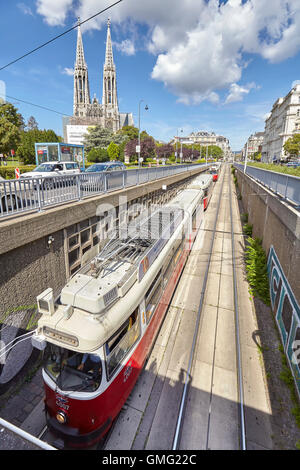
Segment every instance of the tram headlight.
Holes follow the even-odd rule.
[[[57,411],[56,417],[57,421],[61,424],[65,424],[67,420],[67,418],[64,412],[63,411],[59,411],[58,413]]]

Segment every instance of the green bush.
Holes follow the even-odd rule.
[[[104,162],[109,161],[109,157],[108,154],[107,149],[95,147],[89,151],[88,156],[87,155],[88,162],[96,163],[97,162]]]
[[[252,235],[253,225],[246,223],[243,226],[243,231],[247,236],[252,237]]]
[[[13,167],[2,167],[1,165],[0,170],[0,176],[1,176],[5,179],[15,179],[15,168]],[[34,168],[36,168],[36,166],[30,165],[26,166],[19,166],[18,168],[20,169],[20,173],[23,173],[33,171]]]
[[[247,242],[247,246],[245,251],[247,279],[250,285],[250,289],[249,290],[252,295],[262,300],[266,305],[270,305],[269,284],[267,266],[267,258],[265,253],[262,247],[262,243],[261,239],[248,237]]]

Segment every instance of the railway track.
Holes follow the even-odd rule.
[[[236,276],[236,244],[235,235],[242,235],[234,224],[231,181],[230,172],[228,166],[223,172],[216,185],[214,194],[205,216],[205,225],[199,233],[176,290],[163,326],[155,346],[153,356],[138,382],[128,403],[128,410],[119,416],[114,430],[106,443],[105,449],[187,450],[214,449],[246,449],[242,378]],[[123,437],[127,428],[127,436]]]
[[[193,450],[222,448],[245,449],[246,445],[243,400],[243,390],[239,333],[239,313],[237,297],[236,277],[235,230],[233,219],[231,177],[228,166],[223,171],[215,188],[215,194],[206,213],[204,230],[199,234],[200,242],[195,241],[196,253],[192,252],[172,301],[171,310],[177,309],[177,317],[173,313],[173,320],[167,317],[156,343],[168,345],[169,357],[166,348],[162,359],[169,361],[168,367],[172,371],[175,367],[173,359],[179,358],[177,362],[182,362],[180,379],[174,387],[168,398],[171,402],[170,410],[166,410],[164,403],[164,388],[168,374],[163,380],[159,366],[155,377],[150,377],[149,370],[153,371],[153,364],[150,359],[143,374],[136,385],[127,403],[104,441],[90,449],[94,450],[143,449]],[[136,419],[137,410],[142,409],[138,396],[145,399],[145,383],[150,381],[148,401],[140,418],[140,422],[132,432],[128,428],[128,439],[124,441],[124,426],[130,426]],[[190,319],[190,326],[182,335],[185,346],[184,354],[178,352],[183,345],[178,341],[188,308],[192,309],[187,300],[196,306]],[[157,428],[164,434],[164,428],[160,425],[162,409],[167,412],[178,410],[171,420],[164,416],[169,432],[168,441],[158,435]],[[221,277],[222,272],[227,274],[227,280],[231,279],[231,296],[226,289],[226,294],[231,300],[231,305],[222,303],[224,293]],[[182,292],[195,288],[195,279],[198,283],[199,296],[194,299],[187,294],[186,301]],[[230,321],[230,327],[226,334],[230,344],[220,344],[220,339],[226,328],[224,314]],[[222,379],[219,373],[224,366],[220,361],[222,354],[231,364]],[[55,441],[50,438],[46,426],[38,436],[55,447]],[[223,388],[228,386],[227,379],[231,387],[231,397],[217,390],[221,381]],[[210,359],[203,357],[203,347],[210,349]],[[210,301],[212,289],[214,292],[215,302]],[[205,377],[205,387],[199,379]],[[219,411],[220,406],[224,408],[223,413]],[[222,351],[222,347],[227,348],[227,352]],[[173,345],[170,341],[173,332]],[[155,355],[157,344],[153,349]],[[208,331],[208,324],[212,325]],[[159,396],[156,392],[160,388]]]
[[[239,330],[239,313],[237,293],[236,265],[235,241],[234,236],[235,232],[233,218],[232,195],[232,185],[228,166],[223,172],[219,184],[220,188],[217,205],[215,218],[211,235],[210,246],[207,263],[202,286],[200,302],[196,320],[194,335],[189,357],[189,362],[184,384],[177,424],[176,425],[172,447],[173,450],[184,449],[188,448],[186,439],[182,439],[185,427],[185,416],[191,417],[194,411],[186,409],[190,406],[193,406],[194,401],[189,399],[189,393],[193,387],[193,377],[202,373],[197,368],[197,356],[203,340],[200,336],[200,332],[202,324],[205,306],[205,297],[207,292],[209,275],[212,264],[213,257],[218,253],[216,246],[217,241],[221,238],[216,238],[217,232],[219,237],[223,232],[222,249],[224,255],[224,240],[229,241],[225,234],[229,234],[231,238],[232,282],[234,305],[235,335],[235,350],[237,390],[237,405],[239,409],[239,419],[236,423],[238,429],[239,441],[239,448],[245,450],[246,446],[242,370]],[[216,425],[215,420],[219,410],[215,413],[213,407],[219,404],[215,399],[214,383],[217,365],[218,343],[218,328],[220,321],[221,310],[216,308],[215,329],[212,342],[212,372],[210,378],[208,389],[208,413],[206,417],[206,427],[204,422],[202,428],[203,436],[199,441],[206,450],[212,449],[211,445],[214,440],[211,435]],[[229,216],[230,231],[217,229],[220,215],[220,208],[223,203],[222,212],[226,218]],[[220,298],[220,283],[218,295]],[[234,448],[238,447],[232,443]],[[227,187],[225,184],[227,179]],[[190,426],[189,422],[186,426]]]

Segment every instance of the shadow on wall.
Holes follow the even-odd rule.
[[[35,305],[30,306],[23,306],[13,309],[11,309],[2,316],[0,326],[0,396],[4,393],[11,387],[13,387],[14,383],[26,375],[37,359],[39,355],[38,351],[31,346],[31,333],[34,329],[37,323],[39,317]]]

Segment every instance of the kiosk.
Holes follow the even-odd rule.
[[[63,143],[54,143],[36,143],[35,146],[36,164],[39,165],[44,162],[59,161],[73,161],[78,163],[83,170],[85,169],[84,146],[82,145]]]

